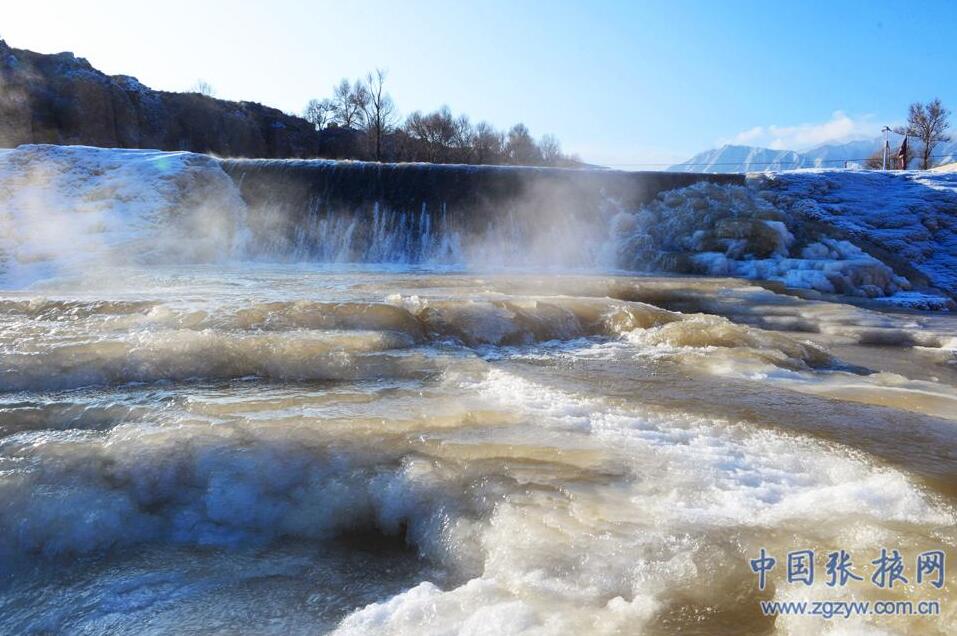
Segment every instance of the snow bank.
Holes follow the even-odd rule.
[[[938,309],[952,306],[957,291],[957,235],[953,234],[957,213],[957,176],[944,173],[916,173],[892,174],[858,171],[807,170],[753,176],[745,187],[702,183],[662,194],[635,213],[622,212],[614,220],[612,231],[619,263],[630,269],[703,274],[778,281],[789,287],[809,289],[827,293],[884,299],[911,308]]]

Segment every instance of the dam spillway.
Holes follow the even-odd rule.
[[[602,261],[601,248],[606,244],[609,220],[620,211],[632,211],[664,192],[704,181],[720,184],[744,184],[744,175],[691,174],[527,167],[374,163],[320,160],[221,160],[222,169],[233,178],[249,208],[248,224],[262,253],[269,256],[284,255],[323,261],[429,263],[479,263],[487,264],[591,266]]]
[[[742,175],[707,175],[518,167],[344,162],[317,160],[227,160],[194,153],[30,145],[0,152],[0,219],[7,230],[0,235],[0,278],[18,288],[54,275],[81,274],[103,266],[238,262],[324,264],[374,264],[452,269],[672,273],[764,279],[819,292],[872,297],[900,297],[901,302],[927,307],[948,307],[953,302],[936,291],[899,296],[933,280],[953,290],[946,246],[951,242],[947,214],[953,203],[944,179],[936,185],[903,180],[909,199],[923,202],[918,215],[903,210],[895,222],[910,214],[914,242],[900,244],[897,234],[854,230],[872,216],[866,200],[830,198],[855,192],[881,175],[850,174],[846,189],[829,174],[776,175],[745,180]],[[920,277],[897,265],[881,253],[900,252],[921,268]],[[919,233],[940,227],[939,238],[931,244]],[[825,187],[836,194],[819,203],[813,193]],[[875,241],[884,246],[876,257],[865,250]],[[848,213],[862,218],[848,225]]]

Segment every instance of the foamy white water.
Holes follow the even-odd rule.
[[[762,547],[781,557],[790,549],[849,550],[863,566],[883,547],[913,555],[942,548],[952,561],[957,540],[956,321],[947,314],[890,313],[825,300],[808,300],[735,279],[466,271],[411,264],[321,264],[246,260],[245,208],[215,166],[188,161],[166,178],[154,156],[93,167],[79,160],[39,181],[37,164],[6,179],[5,217],[17,228],[49,208],[53,232],[62,216],[90,251],[73,249],[68,235],[42,255],[31,234],[6,234],[7,276],[0,307],[0,633],[33,633],[670,634],[951,633],[957,624],[953,591],[914,584],[881,590],[866,581],[839,590],[817,583],[814,599],[941,599],[943,612],[935,617],[784,618],[762,616],[759,601],[807,598],[808,591],[773,572],[764,591],[747,565]],[[201,182],[205,211],[157,202],[180,201]],[[165,214],[186,220],[168,232]]]

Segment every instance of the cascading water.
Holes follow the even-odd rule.
[[[319,162],[222,161],[192,154],[24,146],[0,158],[0,633],[471,634],[783,634],[831,632],[950,634],[957,625],[954,589],[915,583],[882,589],[870,584],[871,561],[885,548],[903,553],[910,569],[919,553],[943,549],[952,564],[957,546],[957,324],[951,315],[884,312],[729,278],[608,274],[602,264],[638,270],[680,261],[728,275],[746,267],[832,291],[886,293],[907,282],[844,240],[805,235],[769,198],[731,178],[692,184],[696,177],[529,169],[404,166]],[[827,552],[849,551],[862,579],[842,588],[788,582],[780,565],[762,590],[748,565],[763,549],[783,563],[789,550],[816,549],[820,574]],[[941,603],[937,616],[854,616],[831,620],[764,615],[760,602],[810,599]]]
[[[381,263],[592,267],[617,265],[607,258],[609,219],[623,210],[633,210],[662,192],[706,179],[718,183],[742,183],[741,177],[724,175],[713,176],[481,166],[455,166],[422,164],[390,165],[321,161],[232,160],[222,162],[223,169],[236,181],[249,208],[249,221],[259,254],[270,257],[318,260],[326,262],[377,262]]]
[[[324,161],[216,160],[195,154],[142,151],[107,151],[83,147],[25,146],[0,159],[2,251],[7,257],[7,279],[24,279],[83,264],[109,264],[205,262],[238,258],[283,261],[457,265],[461,266],[616,267],[618,258],[608,250],[610,219],[624,210],[632,210],[662,191],[687,185],[706,177],[696,175],[477,166],[388,165]],[[717,183],[740,183],[739,176],[706,176]]]

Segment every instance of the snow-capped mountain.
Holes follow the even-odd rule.
[[[812,167],[838,168],[843,167],[845,161],[849,165],[862,166],[870,156],[882,147],[883,142],[882,138],[865,140],[858,140],[837,144],[826,144],[815,147],[802,153],[805,157],[809,159]],[[897,148],[899,141],[891,140],[892,154],[896,155]]]
[[[882,147],[883,138],[867,140],[858,140],[837,144],[825,144],[803,152],[736,145],[727,145],[700,153],[684,162],[672,166],[667,170],[683,172],[725,173],[742,172],[778,171],[802,168],[840,168],[846,165],[850,167],[861,167],[868,158]],[[940,165],[957,161],[957,140],[940,145],[934,149],[934,165]],[[891,154],[896,155],[898,141],[891,141]]]
[[[687,161],[670,167],[669,171],[717,173],[772,170],[777,171],[804,167],[808,167],[808,159],[799,153],[788,150],[777,150],[758,147],[735,145],[723,145],[725,146],[698,154]]]

